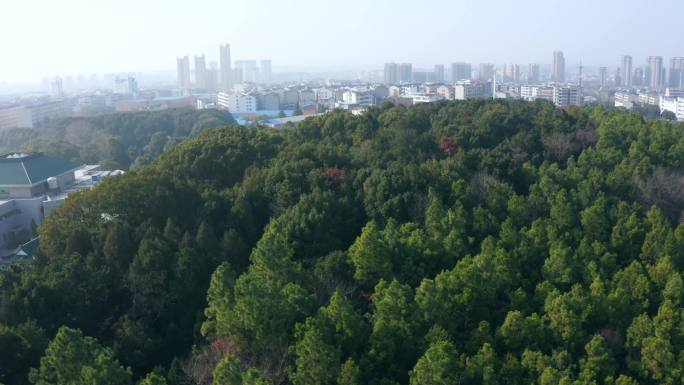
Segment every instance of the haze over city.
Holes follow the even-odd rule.
[[[677,385],[684,380],[684,0],[0,0],[0,385]]]
[[[174,57],[206,53],[209,61],[217,60],[219,43],[231,42],[234,58],[268,58],[273,60],[275,70],[329,71],[339,69],[382,69],[382,63],[393,60],[411,62],[418,67],[455,61],[483,62],[550,63],[550,52],[557,49],[564,50],[569,67],[581,61],[588,65],[617,65],[620,55],[631,54],[637,63],[643,63],[648,55],[668,57],[681,55],[674,31],[684,13],[684,1],[666,0],[655,3],[640,1],[581,1],[540,0],[501,2],[437,0],[419,2],[404,0],[360,1],[270,0],[232,1],[107,1],[67,0],[58,2],[42,0],[27,2],[9,2],[3,6],[4,19],[0,26],[1,46],[0,83],[39,82],[42,77],[63,74],[131,72],[174,72]]]

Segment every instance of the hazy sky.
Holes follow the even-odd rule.
[[[553,49],[564,50],[568,67],[582,59],[585,64],[618,65],[620,55],[627,53],[634,55],[635,65],[642,65],[647,55],[661,55],[668,61],[670,56],[684,56],[684,43],[681,32],[684,0],[415,0],[135,0],[0,0],[0,81],[11,82],[37,80],[45,76],[133,71],[175,71],[175,56],[206,53],[208,61],[218,60],[218,44],[231,42],[233,59],[272,58],[275,71],[282,67],[319,68],[330,66],[380,68],[385,61],[408,61],[420,66],[457,61],[484,62],[549,63]]]

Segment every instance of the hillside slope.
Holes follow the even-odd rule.
[[[76,117],[60,119],[49,122],[46,127],[34,129],[14,129],[0,132],[0,153],[23,150],[42,152],[79,163],[102,163],[106,169],[128,169],[131,165],[138,167],[148,163],[165,149],[171,147],[186,138],[195,136],[205,129],[219,127],[234,123],[230,114],[216,110],[194,110],[183,108],[161,111],[116,113],[87,117]]]
[[[551,104],[504,101],[469,101],[424,104],[408,109],[386,105],[359,117],[338,111],[307,120],[289,131],[233,126],[209,130],[168,150],[149,166],[106,181],[92,191],[73,196],[41,226],[41,256],[33,267],[17,266],[0,274],[0,329],[0,355],[13,346],[16,354],[1,358],[0,383],[22,384],[30,366],[34,384],[86,383],[129,384],[142,377],[149,384],[259,384],[644,384],[681,383],[684,365],[684,315],[683,311],[684,226],[679,224],[684,206],[684,125],[644,121],[640,116],[593,108],[557,110]],[[84,379],[84,373],[114,373],[102,380]]]

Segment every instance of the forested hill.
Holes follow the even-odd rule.
[[[69,198],[41,227],[41,251],[34,265],[16,265],[0,274],[0,382],[8,384],[131,385],[241,384],[348,385],[440,384],[591,385],[677,384],[684,382],[684,314],[683,310],[684,226],[679,224],[684,206],[684,126],[660,121],[645,122],[640,116],[595,108],[560,110],[545,102],[532,103],[496,100],[421,104],[408,109],[386,105],[358,117],[339,111],[306,120],[293,129],[277,130],[233,126],[209,130],[168,150],[150,165],[104,182],[95,189]]]
[[[59,119],[48,122],[46,127],[34,129],[13,129],[0,132],[0,153],[23,150],[39,151],[81,164],[102,164],[104,169],[127,169],[132,166],[137,167],[151,162],[157,155],[186,138],[194,136],[206,129],[219,127],[234,123],[231,115],[224,111],[212,110],[194,110],[186,108],[179,108],[160,111],[131,112],[106,114],[90,117],[78,117]]]

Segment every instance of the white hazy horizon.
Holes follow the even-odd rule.
[[[568,68],[581,60],[588,65],[618,66],[622,55],[632,55],[634,66],[643,65],[648,55],[662,56],[666,67],[671,56],[684,56],[684,43],[677,40],[684,8],[683,0],[664,0],[649,3],[642,0],[520,0],[467,1],[463,0],[354,0],[338,1],[316,0],[197,0],[193,2],[170,0],[35,0],[31,1],[9,1],[2,5],[3,21],[0,26],[0,83],[36,82],[46,76],[125,72],[175,72],[176,57],[205,54],[207,62],[218,61],[219,44],[231,43],[232,59],[271,59],[275,68],[381,68],[383,62],[413,62],[416,68],[459,61],[505,63],[550,63],[553,50],[563,50]]]

